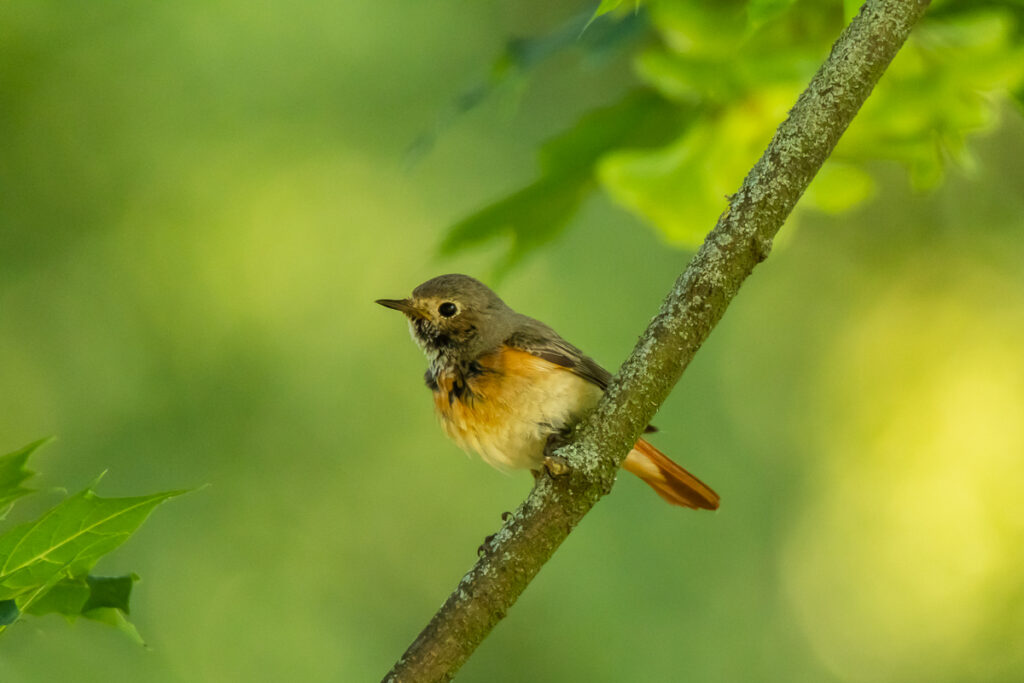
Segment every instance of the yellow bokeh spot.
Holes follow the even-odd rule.
[[[1009,636],[992,625],[1019,622],[1024,571],[1024,330],[1021,319],[1024,301],[1013,299],[1013,284],[981,276],[953,283],[917,273],[908,286],[855,317],[828,361],[820,394],[820,412],[812,422],[821,427],[821,466],[810,485],[810,501],[790,537],[784,556],[784,582],[798,619],[816,652],[837,676],[849,681],[962,680],[971,675],[973,658]],[[992,292],[1003,292],[997,306],[993,305]]]

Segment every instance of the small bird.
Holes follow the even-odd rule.
[[[537,473],[543,465],[548,440],[567,435],[574,425],[594,407],[611,380],[611,374],[542,322],[515,312],[484,284],[467,275],[451,274],[438,276],[416,287],[409,299],[379,299],[375,303],[402,312],[408,318],[411,335],[428,359],[425,383],[432,390],[436,412],[446,433],[461,448],[478,453],[487,463],[500,470],[530,469]],[[697,509],[718,509],[720,496],[641,437],[621,466],[639,477],[671,504]]]

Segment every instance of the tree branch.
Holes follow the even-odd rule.
[[[540,477],[533,491],[484,549],[483,555],[384,679],[389,682],[449,681],[591,507],[612,488],[619,465],[671,390],[755,265],[767,257],[776,233],[928,6],[928,0],[870,0],[837,40],[831,52],[735,195],[729,198],[729,206],[664,301],[661,308],[593,412],[578,427],[571,442],[558,452],[570,462],[571,474],[560,478]]]

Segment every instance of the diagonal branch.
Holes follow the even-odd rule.
[[[584,515],[612,487],[620,463],[671,390],[753,268],[768,255],[776,233],[928,6],[928,0],[870,0],[838,39],[831,52],[735,195],[729,198],[729,206],[677,282],[593,413],[577,429],[571,443],[558,452],[570,461],[571,475],[554,479],[542,476],[530,495],[484,549],[483,555],[385,678],[385,682],[406,683],[450,680]]]

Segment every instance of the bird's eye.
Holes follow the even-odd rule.
[[[438,311],[442,316],[447,318],[455,315],[459,311],[455,303],[449,302],[445,302],[439,305]]]

